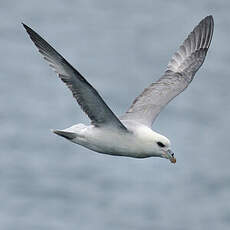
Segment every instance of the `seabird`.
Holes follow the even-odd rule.
[[[209,47],[212,39],[214,24],[212,16],[207,16],[196,26],[172,57],[167,66],[166,70],[160,79],[153,83],[140,94],[134,101],[126,113],[118,118],[111,110],[93,86],[70,64],[52,47],[39,35],[27,25],[23,25],[33,42],[45,59],[71,91],[81,108],[88,116],[91,121],[91,125],[77,124],[63,130],[51,130],[56,134],[63,137],[72,142],[83,146],[96,152],[113,155],[138,158],[159,157],[169,159],[172,163],[176,163],[176,159],[171,149],[170,140],[164,136],[152,130],[151,126],[162,109],[175,97],[180,93],[185,90],[193,79],[195,74],[204,62]]]

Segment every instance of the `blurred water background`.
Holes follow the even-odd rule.
[[[109,230],[142,229],[173,230],[230,229],[230,153],[229,149],[230,109],[229,105],[230,65],[230,48],[229,44],[230,30],[230,2],[226,0],[180,1],[103,0],[53,1],[6,1],[0,0],[0,49],[1,53],[0,116],[0,230],[6,230],[71,229],[88,230],[92,229]],[[88,123],[88,119],[76,103],[70,92],[43,60],[28,37],[20,23],[24,22],[36,30],[48,41],[96,87],[113,111],[119,115],[125,111],[137,95],[153,81],[157,80],[163,72],[171,56],[198,22],[210,13],[214,16],[215,28],[213,40],[205,62],[190,87],[167,106],[157,119],[153,129],[169,137],[177,158],[177,165],[172,165],[168,160],[152,158],[141,160],[109,156],[98,154],[71,143],[51,133],[49,128],[65,128],[76,123]]]

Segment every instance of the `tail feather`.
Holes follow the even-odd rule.
[[[69,140],[71,140],[77,137],[76,133],[63,131],[61,130],[51,130],[52,132]]]

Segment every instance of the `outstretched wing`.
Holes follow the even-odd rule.
[[[157,82],[153,83],[147,88],[136,98],[131,106],[125,114],[120,119],[127,120],[135,120],[140,122],[151,127],[152,123],[160,112],[171,100],[185,89],[190,83],[192,81],[195,74],[204,62],[207,52],[211,42],[213,32],[214,24],[212,16],[207,16],[197,25],[180,47],[178,51],[175,53],[170,61],[164,74]]]
[[[44,59],[48,61],[50,66],[51,66],[61,79],[68,87],[71,90],[74,97],[83,110],[88,116],[91,120],[94,125],[98,126],[111,125],[118,128],[123,130],[127,130],[125,126],[121,122],[114,114],[106,104],[96,90],[87,82],[85,78],[64,59],[56,50],[52,47],[40,36],[34,31],[30,28],[24,24],[23,25],[24,27],[41,54],[43,55]]]

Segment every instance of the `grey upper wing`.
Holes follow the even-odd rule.
[[[197,25],[180,47],[178,51],[175,53],[170,61],[164,74],[157,82],[153,83],[140,94],[134,101],[131,106],[128,110],[121,118],[122,119],[136,120],[146,125],[151,127],[153,122],[164,106],[168,104],[171,100],[185,89],[190,83],[192,81],[195,74],[201,66],[204,61],[207,52],[211,42],[213,32],[214,24],[212,16],[207,16]]]
[[[51,66],[61,79],[69,88],[72,92],[73,95],[76,99],[78,103],[91,120],[93,125],[100,126],[107,125],[111,125],[123,130],[127,130],[125,126],[121,122],[114,114],[106,104],[96,90],[87,82],[85,78],[64,59],[56,50],[52,47],[40,36],[34,31],[30,28],[24,24],[23,24],[30,37],[38,49],[40,53],[44,56],[44,59],[48,61],[50,66]]]

